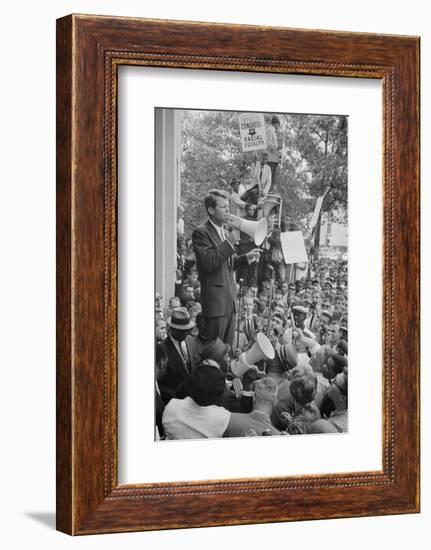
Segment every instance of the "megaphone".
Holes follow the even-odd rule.
[[[237,377],[241,377],[257,362],[262,359],[273,359],[275,356],[274,349],[270,341],[266,335],[262,333],[257,333],[256,337],[256,341],[248,351],[242,353],[237,361],[231,362],[231,372]]]
[[[253,238],[256,245],[260,246],[266,237],[268,232],[268,223],[266,218],[263,218],[258,221],[247,220],[234,215],[230,215],[230,222],[234,228],[238,229]]]

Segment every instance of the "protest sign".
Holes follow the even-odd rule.
[[[239,116],[239,123],[241,142],[243,152],[260,150],[267,148],[267,143],[265,125],[263,113],[241,113]]]
[[[282,248],[284,259],[286,264],[293,264],[297,263],[308,262],[308,258],[305,246],[303,235],[301,231],[294,231],[292,232],[284,232],[280,234]]]

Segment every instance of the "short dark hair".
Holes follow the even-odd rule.
[[[225,199],[229,199],[229,194],[225,191],[223,190],[213,189],[208,192],[204,199],[204,202],[205,208],[208,213],[208,207],[216,208],[217,204],[217,197],[223,198]]]
[[[316,376],[313,372],[305,371],[302,375],[295,376],[292,380],[290,386],[290,391],[295,400],[302,406],[304,406],[311,402],[314,398],[316,394],[317,388],[317,380]]]

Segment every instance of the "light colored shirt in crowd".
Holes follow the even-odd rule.
[[[256,161],[253,168],[253,175],[254,181],[258,183],[260,190],[261,195],[266,195],[270,192],[271,184],[272,175],[270,166],[268,164],[262,165],[260,161]]]
[[[199,406],[190,396],[183,399],[171,399],[164,409],[162,420],[164,429],[167,439],[191,439],[214,438],[222,437],[228,425],[231,415],[231,413],[222,407],[216,405],[212,405],[204,407]]]
[[[231,208],[231,213],[236,216],[243,217],[245,212],[245,205],[246,203],[240,199],[240,194],[235,192],[232,192],[230,196]]]

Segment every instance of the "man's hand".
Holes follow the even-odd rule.
[[[260,258],[260,255],[262,251],[258,248],[256,248],[246,254],[247,262],[248,260],[249,265],[255,262],[258,262]]]
[[[293,419],[292,415],[287,412],[281,412],[280,416],[282,421],[285,426],[287,426],[291,423]]]
[[[235,229],[241,229],[241,219],[240,217],[229,214],[227,222],[226,221],[227,225]]]

